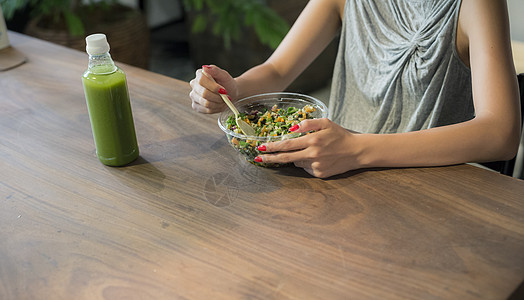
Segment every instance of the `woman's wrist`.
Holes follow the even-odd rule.
[[[375,142],[377,135],[372,134],[368,134],[355,133],[353,136],[352,147],[355,151],[354,156],[359,169],[364,168],[368,168],[377,167],[376,163],[377,163],[375,152],[376,152],[376,147],[372,146]]]

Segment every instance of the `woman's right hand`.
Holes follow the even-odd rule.
[[[196,77],[189,82],[192,89],[189,95],[192,102],[192,108],[198,112],[203,113],[215,113],[220,112],[224,109],[226,105],[222,99],[219,92],[224,93],[224,89],[232,101],[235,100],[238,90],[236,82],[228,72],[214,65],[205,65],[196,71]],[[203,73],[204,69],[206,74]]]

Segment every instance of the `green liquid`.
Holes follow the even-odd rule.
[[[125,74],[122,70],[118,69],[114,72],[109,74],[94,74],[89,70],[84,73],[82,78],[86,100],[90,118],[97,156],[103,164],[111,166],[121,166],[129,163],[133,161],[138,157],[139,153],[129,97]]]

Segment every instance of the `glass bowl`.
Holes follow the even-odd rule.
[[[315,109],[311,114],[313,118],[326,118],[328,114],[327,106],[322,101],[310,96],[302,94],[283,92],[277,93],[269,93],[256,95],[241,99],[234,104],[240,113],[249,113],[255,110],[260,111],[266,109],[270,110],[275,105],[279,108],[286,109],[293,107],[300,109],[307,105],[312,105]],[[258,146],[267,142],[284,140],[298,137],[307,133],[291,133],[282,135],[261,137],[257,136],[247,136],[228,129],[226,124],[227,120],[233,113],[228,108],[219,114],[218,125],[225,134],[230,145],[244,156],[247,161],[258,166],[269,167],[279,167],[283,164],[271,164],[255,162],[254,160],[261,152],[257,150]]]

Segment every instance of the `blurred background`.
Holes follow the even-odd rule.
[[[219,0],[82,0],[0,0],[8,29],[80,50],[85,52],[85,36],[97,32],[105,33],[111,46],[111,54],[115,60],[143,68],[185,81],[193,79],[195,70],[204,64],[215,64],[227,70],[234,76],[240,75],[243,71],[266,60],[282,39],[309,0]],[[292,91],[318,95],[323,100],[327,100],[338,41],[335,39],[324,52],[288,90]]]
[[[188,82],[194,77],[195,70],[204,64],[215,64],[229,71],[231,75],[237,76],[247,69],[266,60],[287,32],[309,0],[83,0],[0,0],[4,16],[9,30],[20,32],[85,52],[85,36],[92,33],[101,32],[105,33],[111,46],[111,54],[115,60]],[[307,94],[327,102],[329,97],[331,77],[339,38],[335,38],[327,48],[287,90]],[[514,60],[518,73],[524,73],[524,0],[507,0]],[[524,159],[524,138],[518,156],[515,174],[522,179]]]

